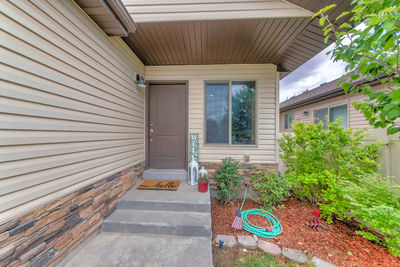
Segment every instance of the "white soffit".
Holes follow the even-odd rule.
[[[314,14],[312,12],[293,4],[282,0],[121,0],[136,23],[144,23],[170,21],[186,21],[240,19],[280,18],[297,17],[310,17]]]

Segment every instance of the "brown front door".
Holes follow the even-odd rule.
[[[150,85],[149,90],[149,140],[149,168],[174,169],[184,169],[186,166],[186,127],[186,85],[169,85]]]

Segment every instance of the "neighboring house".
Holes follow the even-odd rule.
[[[112,211],[121,196],[140,179],[144,168],[186,169],[189,156],[188,146],[190,133],[198,133],[200,161],[211,173],[220,165],[223,158],[230,157],[245,162],[244,174],[261,167],[275,172],[278,164],[279,106],[279,79],[294,70],[326,47],[323,35],[313,14],[325,5],[322,1],[281,0],[265,1],[197,1],[193,4],[189,1],[157,1],[125,0],[46,0],[30,1],[11,0],[0,2],[1,13],[0,90],[0,248],[7,247],[0,256],[0,265],[33,262],[48,263],[72,248],[101,225],[103,218]],[[33,253],[18,258],[32,244],[40,244],[40,257]],[[349,8],[349,1],[332,1],[339,3],[337,14]],[[148,82],[147,88],[140,88],[143,78]],[[56,241],[63,243],[65,247],[56,246]]]
[[[352,104],[354,102],[358,102],[366,98],[365,96],[358,94],[345,94],[344,90],[336,84],[339,82],[340,78],[323,84],[311,90],[308,90],[300,94],[280,103],[280,132],[291,131],[292,123],[303,122],[312,122],[317,123],[321,120],[324,124],[327,118],[331,121],[335,121],[340,118],[342,119],[341,125],[350,128],[357,129],[369,126],[368,122],[364,117],[364,115],[355,109]],[[385,88],[377,81],[369,83],[375,91]]]
[[[360,94],[345,94],[344,90],[337,84],[340,78],[323,84],[318,87],[300,94],[280,103],[280,132],[288,132],[292,131],[292,124],[300,122],[317,123],[321,121],[325,123],[327,117],[329,121],[335,121],[341,119],[341,125],[347,128],[358,129],[366,128],[368,132],[368,136],[364,139],[368,143],[375,143],[379,140],[390,143],[382,149],[380,157],[384,173],[389,176],[393,176],[395,181],[400,184],[400,166],[397,164],[400,153],[400,144],[398,136],[387,136],[384,129],[374,129],[365,118],[364,115],[354,108],[353,102],[359,102],[368,98]],[[381,90],[385,87],[378,81],[373,81],[369,83],[373,90]],[[279,170],[284,171],[281,165]],[[355,83],[361,84],[359,81]]]

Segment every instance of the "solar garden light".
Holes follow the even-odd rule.
[[[222,250],[224,242],[223,240],[219,240],[219,249]]]

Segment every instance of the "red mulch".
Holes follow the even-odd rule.
[[[294,199],[290,199],[284,203],[285,207],[279,210],[275,210],[273,213],[282,224],[283,230],[282,234],[268,241],[275,243],[282,247],[288,247],[303,250],[310,258],[316,256],[338,266],[400,266],[400,258],[390,254],[386,248],[378,244],[369,241],[356,234],[354,229],[340,222],[336,221],[330,225],[326,225],[326,230],[315,231],[307,225],[308,219],[312,218],[314,209],[310,204]],[[242,200],[238,201],[235,205],[222,205],[214,198],[212,198],[212,222],[213,240],[217,234],[238,235],[253,235],[245,231],[235,231],[231,226],[237,210]],[[256,225],[261,226],[268,226],[263,217],[254,215],[249,220]],[[260,205],[247,198],[243,210],[255,208],[260,208]]]

